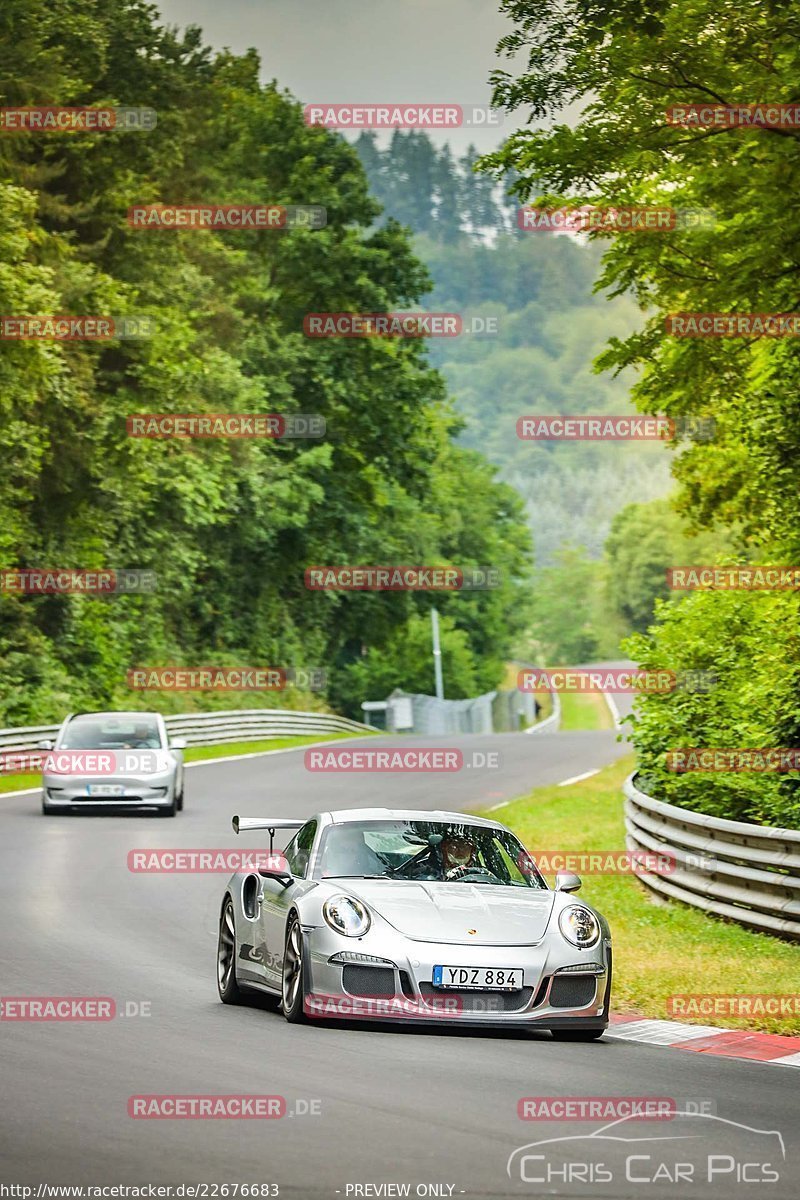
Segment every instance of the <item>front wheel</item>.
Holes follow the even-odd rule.
[[[226,1004],[241,1004],[247,1001],[238,984],[235,971],[236,951],[236,942],[233,905],[231,899],[227,897],[221,913],[219,928],[217,960],[217,980],[220,999]]]
[[[282,974],[282,1011],[288,1023],[300,1023],[305,1020],[304,1005],[305,994],[304,987],[304,960],[302,932],[298,918],[293,914],[287,928]]]
[[[603,1036],[607,1031],[606,1029],[555,1029],[550,1031],[555,1040],[575,1042],[585,1042],[597,1040]]]
[[[173,795],[171,803],[166,806],[159,806],[157,810],[158,816],[162,818],[171,818],[175,817],[179,807],[177,795]]]

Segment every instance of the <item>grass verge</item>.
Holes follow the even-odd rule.
[[[184,761],[188,763],[214,758],[231,757],[246,754],[282,749],[290,749],[317,744],[321,742],[336,741],[365,736],[365,734],[344,732],[322,735],[300,736],[266,739],[259,741],[230,743],[188,747],[184,753]]]
[[[608,705],[602,693],[598,692],[574,693],[561,693],[561,729],[565,731],[604,729],[611,729],[614,725]]]
[[[667,1009],[668,996],[691,994],[796,995],[798,988],[798,948],[790,943],[749,930],[681,904],[659,900],[632,875],[585,876],[581,895],[608,918],[614,941],[614,1011],[636,1013],[649,1018],[691,1020],[673,1016]],[[559,851],[622,850],[625,846],[621,785],[626,775],[633,769],[633,757],[627,757],[580,784],[539,788],[491,814],[514,830],[530,851]],[[734,1028],[748,1028],[783,1034],[800,1034],[800,1017],[788,1015],[762,1018],[698,1017],[696,1023]]]

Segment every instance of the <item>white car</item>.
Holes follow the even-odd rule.
[[[70,715],[65,719],[54,742],[40,741],[38,749],[49,752],[44,755],[42,786],[42,813],[52,815],[85,809],[114,811],[137,809],[152,810],[160,816],[173,817],[184,807],[184,767],[182,750],[187,746],[184,738],[169,739],[162,715],[152,712],[95,712]]]

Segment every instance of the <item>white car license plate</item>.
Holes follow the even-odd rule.
[[[89,784],[86,789],[89,796],[106,797],[119,797],[125,795],[125,789],[124,785],[105,784],[99,784],[93,785]]]
[[[521,989],[523,985],[523,970],[519,968],[483,968],[446,966],[434,966],[432,985],[442,988],[451,988],[461,990],[487,990],[508,991]]]

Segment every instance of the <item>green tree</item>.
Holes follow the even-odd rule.
[[[800,823],[800,796],[797,771],[788,775],[717,770],[677,772],[670,767],[669,752],[693,748],[758,749],[795,746],[798,686],[796,664],[800,659],[796,597],[785,594],[699,593],[692,594],[678,604],[658,602],[656,636],[635,635],[624,644],[628,653],[646,670],[709,673],[710,691],[681,688],[668,692],[647,694],[635,700],[635,742],[645,790],[666,801],[715,816],[797,828]]]
[[[526,112],[546,127],[518,131],[483,165],[501,174],[518,169],[517,194],[549,205],[582,200],[599,205],[657,205],[713,211],[716,223],[679,229],[667,234],[622,234],[611,239],[599,285],[617,294],[631,289],[648,315],[642,330],[612,342],[600,364],[615,369],[634,365],[642,369],[632,395],[640,410],[674,416],[714,414],[717,435],[711,441],[692,444],[676,465],[682,504],[704,523],[741,524],[750,541],[795,552],[800,544],[794,469],[800,453],[798,410],[800,355],[796,339],[678,338],[665,335],[665,317],[676,312],[783,312],[797,309],[796,275],[800,267],[800,228],[786,217],[786,202],[800,187],[799,131],[793,128],[749,127],[688,128],[667,122],[668,105],[794,102],[800,58],[800,14],[755,0],[660,2],[643,8],[630,0],[610,6],[602,0],[572,0],[555,11],[542,0],[506,0],[502,7],[516,25],[499,47],[508,57],[527,56],[524,72],[496,71],[494,104]],[[568,106],[581,109],[580,119],[570,125],[556,118]]]
[[[546,663],[556,665],[573,665],[591,661],[598,657],[600,641],[594,619],[596,608],[596,592],[602,582],[599,563],[590,561],[581,547],[565,546],[558,553],[554,564],[538,572],[534,582],[532,632],[534,641]]]
[[[671,596],[667,576],[668,569],[676,566],[714,564],[720,553],[733,552],[736,544],[735,538],[722,532],[690,534],[683,519],[675,510],[669,499],[660,499],[646,503],[635,503],[624,508],[613,520],[605,548],[606,555],[609,603],[628,631],[644,632],[652,622],[657,600],[667,600]]]
[[[351,663],[346,670],[343,685],[343,696],[348,709],[361,715],[360,701],[385,699],[397,688],[407,692],[433,695],[435,691],[431,623],[429,615],[416,615],[402,629],[395,632],[382,648],[370,647],[364,656]],[[476,696],[480,690],[475,660],[466,631],[456,627],[452,618],[443,616],[440,620],[440,638],[445,696],[449,699],[463,699]]]
[[[107,343],[1,343],[0,358],[5,423],[0,442],[3,565],[150,567],[158,576],[158,592],[141,597],[0,596],[1,717],[5,723],[56,719],[68,704],[151,704],[153,698],[126,690],[126,669],[136,664],[209,661],[327,666],[333,684],[363,645],[381,645],[425,608],[424,596],[312,593],[303,586],[306,564],[446,561],[452,544],[471,562],[486,553],[486,530],[472,536],[456,494],[466,467],[443,381],[416,339],[313,340],[303,335],[303,315],[316,311],[382,311],[417,306],[429,281],[405,231],[393,220],[382,223],[357,154],[341,136],[305,124],[300,104],[274,84],[262,85],[257,55],[212,54],[194,26],[182,34],[159,25],[153,6],[134,0],[103,7],[94,0],[9,0],[0,13],[0,104],[134,104],[156,108],[159,124],[149,133],[21,135],[0,139],[0,289],[6,313],[147,314],[154,319],[153,337]],[[278,233],[142,232],[129,228],[125,215],[132,203],[193,200],[323,204],[329,223],[318,232],[296,227]],[[329,427],[324,441],[142,441],[125,436],[126,416],[147,411],[320,413]],[[454,607],[453,618],[481,648],[480,668],[493,672],[504,642],[483,653],[503,624],[513,629],[526,594],[516,565],[498,611]],[[497,525],[496,557],[519,563],[529,553],[523,527],[511,516]],[[487,497],[497,488],[487,467],[481,484]],[[502,487],[493,500],[495,510],[508,508]],[[165,706],[187,703],[174,696],[161,698]]]
[[[516,24],[499,48],[510,57],[525,55],[522,73],[496,72],[495,103],[527,112],[539,125],[516,133],[483,165],[503,175],[517,169],[516,194],[548,206],[579,201],[603,207],[629,205],[710,211],[715,220],[659,234],[612,235],[599,284],[613,296],[632,291],[645,315],[641,330],[611,341],[598,366],[640,370],[632,397],[641,411],[715,418],[714,439],[681,438],[687,448],[675,461],[680,506],[697,526],[736,530],[734,541],[752,562],[794,562],[800,546],[796,469],[800,453],[800,349],[792,338],[680,338],[671,335],[665,319],[673,313],[796,313],[800,228],[786,217],[786,204],[800,186],[800,130],[776,125],[685,127],[667,120],[668,106],[795,103],[800,51],[800,14],[772,4],[661,0],[643,7],[628,0],[610,6],[601,0],[571,0],[556,10],[539,0],[506,0],[503,7]],[[658,794],[704,811],[756,820],[798,822],[797,779],[733,773],[670,776],[664,757],[670,747],[779,747],[799,729],[797,596],[713,591],[658,604],[651,634],[632,638],[627,649],[643,666],[718,670],[719,683],[709,694],[681,692],[639,699],[633,735],[642,767]],[[634,593],[620,601],[641,620],[652,585],[653,560],[647,547],[627,557],[638,573]],[[571,125],[559,117],[568,108],[581,114]],[[623,520],[629,536],[639,519],[631,515]]]

